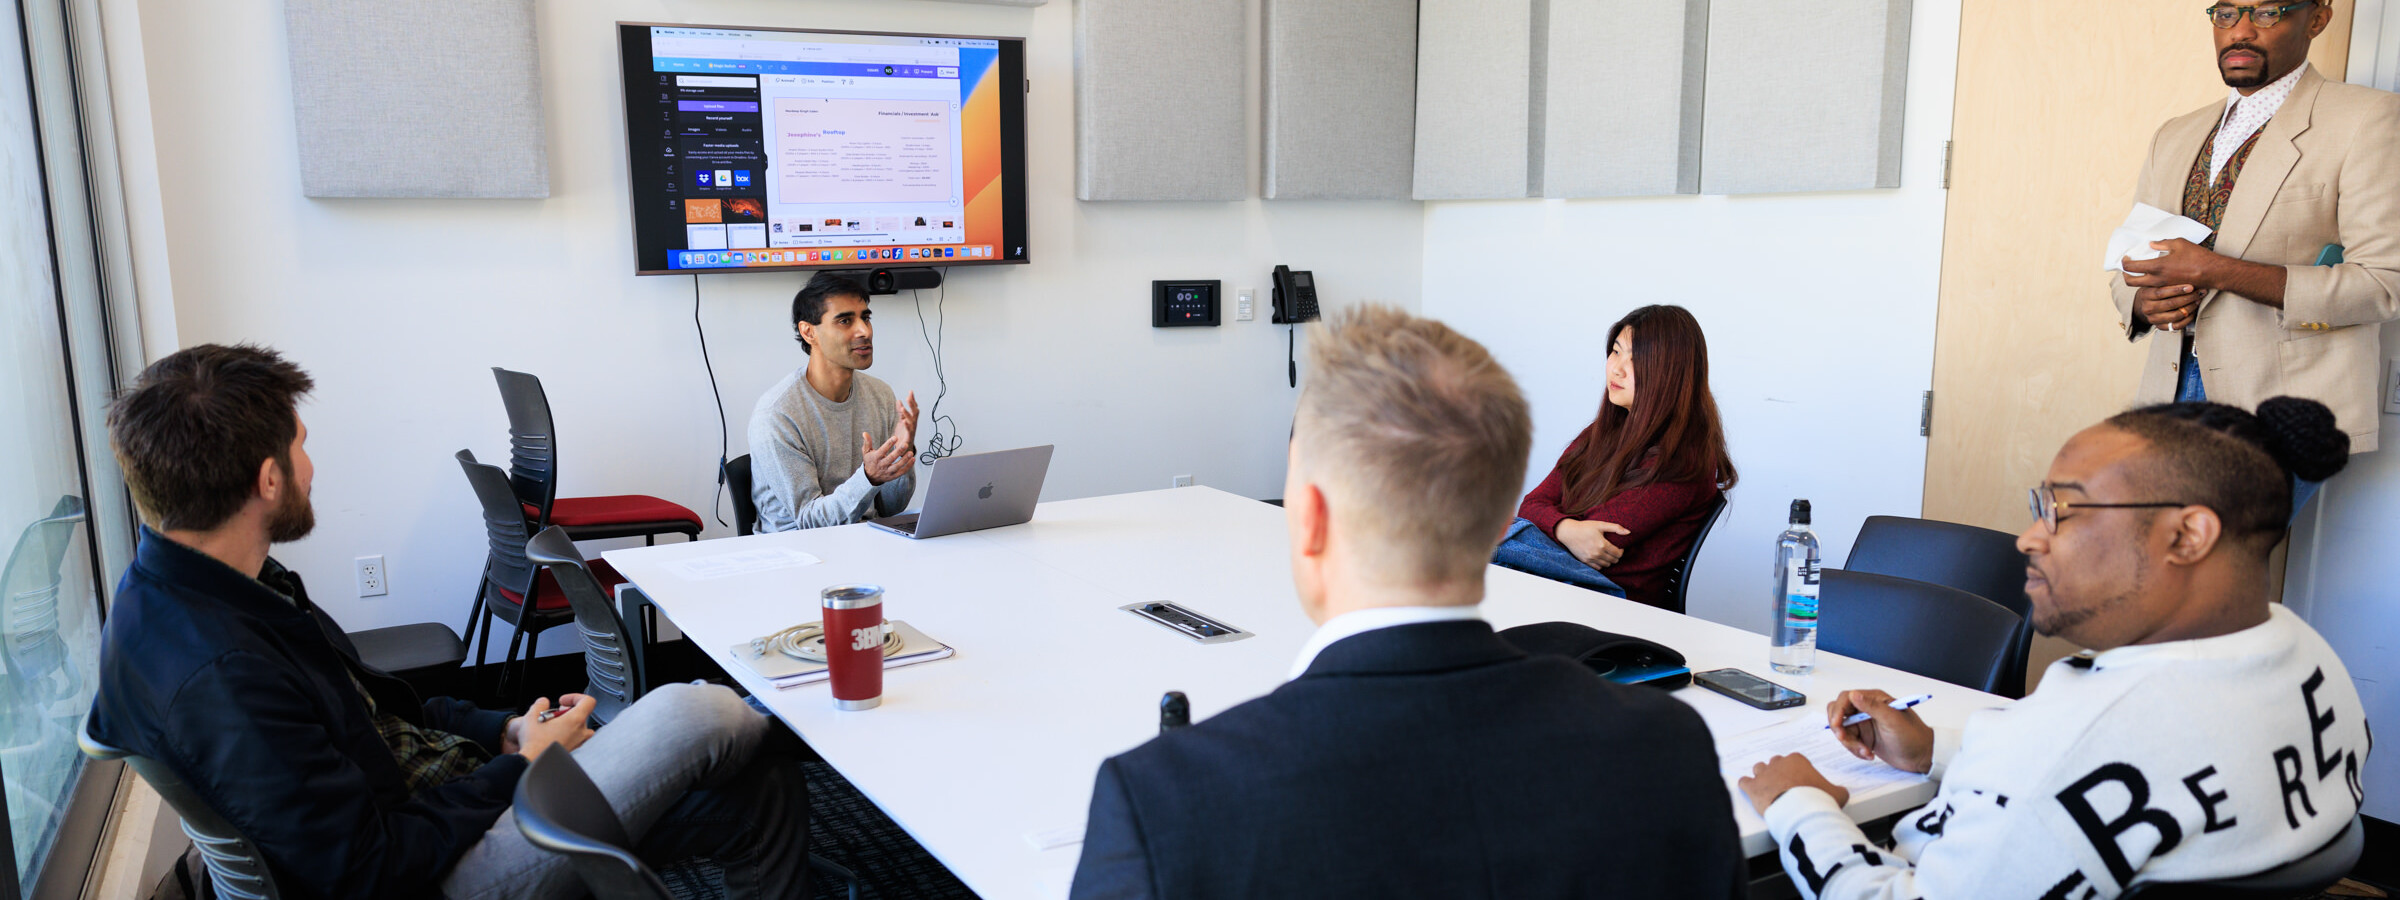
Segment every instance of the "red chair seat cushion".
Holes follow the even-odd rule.
[[[538,611],[562,610],[571,607],[571,600],[566,597],[553,572],[547,567],[541,567],[534,588],[535,598],[534,609]],[[588,563],[593,574],[600,582],[604,592],[613,599],[617,586],[628,581],[605,560],[595,559]],[[523,606],[524,597],[502,587],[498,592],[509,604]]]
[[[685,521],[697,528],[702,525],[702,518],[692,510],[675,503],[648,495],[614,495],[586,497],[560,498],[553,501],[550,524],[566,527],[611,525],[647,522]],[[529,519],[538,521],[540,511],[532,505],[525,505],[525,513]]]

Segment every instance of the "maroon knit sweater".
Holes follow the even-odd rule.
[[[1631,531],[1627,535],[1608,535],[1609,542],[1625,549],[1622,558],[1600,572],[1625,589],[1630,600],[1663,607],[1669,575],[1693,545],[1713,502],[1721,495],[1714,483],[1658,483],[1622,490],[1590,509],[1564,510],[1562,469],[1566,458],[1563,453],[1559,463],[1523,500],[1517,515],[1531,522],[1555,540],[1558,523],[1565,519],[1593,520],[1617,524]],[[1568,444],[1570,451],[1585,438],[1580,435]]]

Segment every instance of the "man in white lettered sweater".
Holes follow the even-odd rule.
[[[1961,732],[1931,729],[1880,691],[1847,691],[1827,707],[1831,722],[1865,711],[1872,720],[1837,732],[1853,754],[1935,777],[1942,786],[1931,804],[1901,816],[1890,847],[1875,846],[1840,809],[1848,796],[1797,755],[1760,763],[1739,785],[1763,814],[1792,879],[1809,898],[2106,900],[2136,882],[2209,880],[2255,874],[2322,849],[2349,825],[2363,800],[2361,771],[2370,743],[2364,712],[2347,670],[2319,634],[2272,598],[2268,559],[2289,518],[2291,478],[2322,479],[2341,469],[2348,447],[2329,410],[2314,401],[2278,397],[2251,413],[2215,403],[2167,404],[2120,414],[2071,438],[2031,496],[2036,520],[2017,540],[2029,560],[2027,586],[2035,629],[2095,650],[2051,665],[2036,692],[2011,707],[1976,713]]]

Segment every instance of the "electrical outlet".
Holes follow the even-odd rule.
[[[1254,306],[1255,288],[1245,287],[1237,289],[1236,321],[1250,321],[1254,319]]]
[[[1194,476],[1187,474],[1173,476],[1172,483],[1172,487],[1180,488],[1193,486],[1194,482]]]
[[[388,592],[385,562],[381,555],[359,557],[355,561],[358,596],[362,597],[385,596]]]
[[[2387,414],[2400,414],[2400,358],[2393,358],[2387,363],[2385,399],[2382,411]]]

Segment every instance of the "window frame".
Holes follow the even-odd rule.
[[[15,5],[43,197],[53,290],[86,518],[83,524],[99,623],[105,624],[117,573],[130,564],[138,534],[138,516],[107,443],[105,412],[114,391],[143,367],[139,310],[102,31],[101,0],[21,0]],[[128,772],[121,762],[85,760],[66,795],[55,836],[40,862],[29,895],[39,900],[81,898],[97,873],[100,851]],[[0,878],[0,900],[20,900],[28,895],[11,850]],[[0,798],[0,837],[14,846],[4,798]]]

